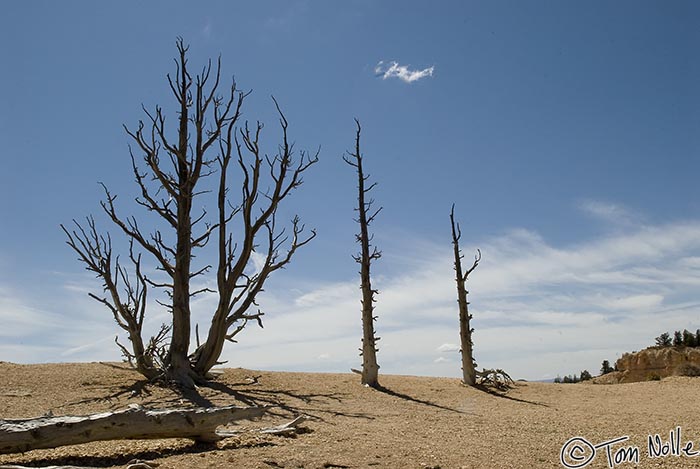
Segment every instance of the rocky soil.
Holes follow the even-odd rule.
[[[666,457],[649,458],[649,435],[661,447],[669,438],[669,432],[680,426],[682,447],[691,441],[694,449],[700,448],[700,407],[697,400],[700,378],[672,377],[660,380],[617,385],[528,383],[521,382],[505,395],[497,395],[481,390],[463,387],[456,379],[382,375],[383,392],[360,386],[358,375],[264,372],[227,368],[213,386],[186,397],[168,389],[143,384],[138,375],[120,364],[106,363],[19,365],[0,362],[0,418],[35,417],[50,411],[55,415],[84,414],[124,408],[133,402],[151,408],[202,405],[276,405],[261,421],[243,421],[234,427],[242,433],[214,444],[199,444],[183,439],[98,442],[19,454],[0,455],[0,463],[39,466],[64,465],[122,468],[133,458],[157,462],[160,469],[223,468],[564,468],[560,461],[561,449],[573,436],[584,438],[567,446],[566,456],[578,444],[577,456],[590,457],[592,447],[617,438],[629,437],[625,441],[598,448],[588,467],[608,468],[607,447],[614,462],[615,453],[635,456],[635,452],[617,452],[624,447],[637,447],[639,463],[623,463],[615,467],[669,468],[698,467],[700,457],[670,455],[676,447],[669,447]],[[310,417],[296,438],[259,434],[259,428],[281,424],[302,413]]]

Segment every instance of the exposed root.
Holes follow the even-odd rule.
[[[501,391],[506,391],[512,388],[515,384],[514,380],[502,369],[484,369],[481,371],[476,371],[477,381],[477,385],[487,386],[491,386]]]

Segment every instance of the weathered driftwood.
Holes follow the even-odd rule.
[[[260,432],[265,434],[288,435],[296,434],[299,430],[298,426],[302,423],[308,419],[308,417],[304,415],[300,415],[293,420],[284,424],[278,426],[267,428],[260,430]]]
[[[100,469],[96,467],[77,466],[44,466],[39,469]],[[0,469],[37,469],[37,468],[29,466],[9,465],[0,466]]]
[[[125,469],[155,469],[159,464],[151,461],[147,462],[135,459],[128,462]],[[102,469],[96,467],[78,466],[45,466],[39,469]],[[28,466],[12,465],[1,465],[0,469],[36,469],[38,468]]]
[[[125,469],[155,469],[159,464],[151,461],[147,462],[135,459],[128,462]],[[39,469],[102,469],[96,467],[78,466],[44,466]],[[0,469],[36,469],[38,468],[28,466],[12,465],[1,465]]]
[[[44,466],[39,469],[100,469],[95,467],[75,466]],[[4,465],[0,467],[0,469],[36,469],[36,468],[28,466],[10,465]]]
[[[105,440],[127,439],[189,438],[197,441],[210,442],[218,441],[226,436],[216,434],[216,428],[236,420],[257,418],[262,416],[265,411],[265,407],[241,407],[233,406],[206,408],[155,409],[151,410],[136,406],[122,411],[101,413],[85,416],[42,417],[33,419],[0,420],[0,454],[18,452]]]

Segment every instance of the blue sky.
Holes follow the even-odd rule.
[[[320,159],[287,207],[319,232],[318,238],[269,284],[260,304],[267,313],[264,331],[252,328],[224,353],[232,367],[342,372],[359,365],[360,316],[357,266],[353,263],[355,179],[340,155],[353,146],[355,116],[362,121],[365,164],[378,185],[373,196],[384,209],[372,229],[385,256],[375,265],[381,372],[459,376],[457,312],[448,215],[454,201],[467,259],[478,246],[484,259],[469,281],[475,329],[475,356],[480,366],[504,368],[519,378],[538,379],[599,368],[601,361],[652,344],[655,336],[666,330],[700,327],[700,77],[700,4],[690,1],[360,2],[291,1],[245,2],[5,2],[1,19],[0,144],[2,155],[0,194],[0,360],[29,362],[119,359],[112,316],[85,294],[100,287],[75,259],[58,225],[92,213],[104,229],[110,227],[99,212],[100,180],[109,186],[127,211],[134,191],[123,124],[134,126],[143,116],[140,105],[173,108],[164,75],[172,71],[177,35],[191,45],[190,64],[196,70],[221,53],[224,76],[253,91],[245,106],[244,118],[266,122],[265,144],[274,151],[278,134],[270,94],[278,99],[290,122],[290,134],[299,149],[321,149]],[[213,300],[202,296],[195,304],[195,319],[204,325]],[[157,327],[166,314],[154,307],[148,327]]]

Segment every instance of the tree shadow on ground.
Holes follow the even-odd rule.
[[[417,398],[411,396],[406,394],[400,393],[380,385],[380,386],[373,388],[382,393],[405,400],[427,406],[456,413],[463,414],[467,413],[456,409],[455,409],[438,404],[430,401]]]
[[[514,397],[508,395],[503,391],[499,391],[489,386],[479,384],[475,384],[473,388],[493,396],[500,398],[522,403],[538,406],[547,407],[551,407],[546,404]]]
[[[313,419],[328,423],[321,415],[341,416],[371,420],[375,418],[365,413],[346,412],[318,406],[326,401],[333,401],[341,405],[346,394],[340,393],[310,393],[306,394],[287,390],[266,389],[256,381],[257,388],[235,389],[231,386],[221,381],[210,381],[205,387],[229,396],[246,405],[253,406],[269,406],[268,414],[283,417],[303,414]],[[188,399],[195,399],[191,402],[201,405],[208,403],[213,405],[209,399],[202,397],[198,390],[194,390],[197,395],[188,395]],[[232,386],[241,386],[242,384],[235,384]]]
[[[397,392],[383,386],[378,386],[376,390],[385,394],[412,402],[460,414],[467,414],[467,412],[462,411],[445,406],[426,400],[413,397],[409,395]],[[491,387],[483,385],[475,385],[473,388],[496,397],[537,406],[548,407],[550,406],[546,404],[522,399],[507,395],[505,391],[499,391]]]
[[[166,457],[190,454],[199,454],[217,450],[219,447],[214,443],[193,442],[191,444],[174,448],[164,448],[156,450],[145,450],[130,452],[122,452],[104,456],[72,456],[50,457],[25,462],[21,462],[22,467],[29,467],[45,468],[46,466],[55,467],[69,466],[86,467],[102,467],[125,466],[131,461],[135,459],[143,461],[157,460]],[[244,448],[270,446],[276,446],[276,443],[268,441],[259,441],[254,443],[243,443],[236,446],[240,448]]]
[[[228,384],[220,380],[213,379],[196,388],[183,388],[162,382],[153,382],[146,379],[141,379],[129,385],[119,387],[116,391],[110,392],[103,396],[89,398],[63,404],[58,408],[66,408],[83,404],[102,402],[110,403],[112,410],[124,405],[122,399],[132,399],[148,397],[153,399],[141,402],[145,407],[155,404],[163,407],[192,405],[207,408],[223,404],[219,401],[232,398],[242,405],[268,407],[266,414],[285,418],[302,414],[316,420],[328,423],[323,417],[325,415],[367,419],[372,421],[373,416],[363,413],[348,412],[321,405],[331,400],[341,405],[346,394],[336,392],[332,393],[302,393],[289,390],[267,389],[259,382],[260,376],[249,377],[250,382]],[[154,395],[153,390],[159,387],[171,391],[169,396]],[[207,390],[213,391],[216,395],[211,395]],[[224,404],[231,405],[231,401]]]
[[[119,406],[119,402],[114,402],[123,398],[127,399],[148,397],[152,395],[151,387],[156,385],[147,379],[141,379],[129,385],[118,386],[118,390],[103,396],[87,398],[68,402],[56,407],[59,408],[66,408],[85,404],[106,402],[111,404],[112,411]],[[168,399],[163,402],[169,402],[173,399]]]

